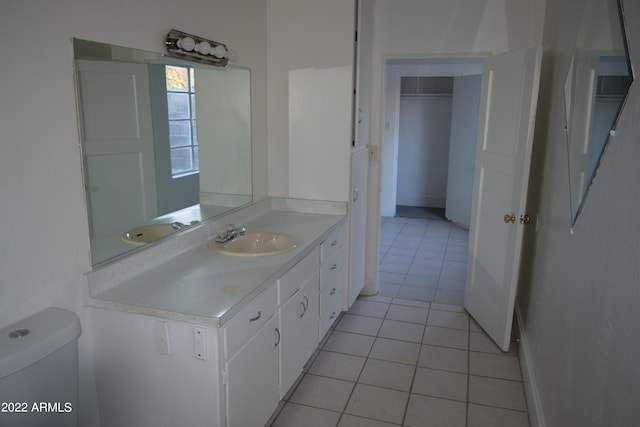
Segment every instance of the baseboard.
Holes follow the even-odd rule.
[[[529,417],[531,427],[547,427],[542,409],[540,398],[533,367],[530,360],[530,352],[527,337],[523,330],[523,323],[518,304],[516,304],[515,309],[520,340],[519,347],[519,357],[523,378],[523,382],[527,401]]]

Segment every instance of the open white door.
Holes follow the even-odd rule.
[[[538,93],[542,51],[539,47],[521,51],[504,53],[487,58],[484,64],[482,90],[471,216],[468,269],[465,297],[465,308],[504,352],[509,350],[513,311],[518,279],[523,229],[533,134]]]
[[[118,235],[128,228],[142,224],[157,215],[157,206],[155,164],[152,130],[148,74],[146,65],[122,62],[77,60],[76,64],[80,91],[80,107],[82,118],[82,134],[88,202],[91,235],[93,239]]]

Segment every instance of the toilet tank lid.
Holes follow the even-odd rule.
[[[0,378],[10,375],[34,363],[58,350],[66,344],[78,338],[80,334],[80,323],[77,315],[71,311],[55,307],[51,307],[10,325],[0,330]],[[18,338],[12,338],[11,333],[15,331],[29,331],[29,333]]]

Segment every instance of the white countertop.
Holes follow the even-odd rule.
[[[298,244],[292,251],[278,255],[258,257],[240,257],[223,255],[213,252],[204,244],[197,245],[160,264],[132,276],[112,286],[104,288],[93,294],[92,304],[106,308],[217,326],[221,326],[321,242],[333,228],[344,220],[344,215],[271,210],[247,222],[237,225],[246,227],[247,231],[272,231],[286,233],[295,238]]]

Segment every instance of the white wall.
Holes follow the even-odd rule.
[[[640,180],[638,130],[640,119],[640,94],[636,81],[632,86],[613,139],[606,151],[596,178],[573,234],[570,230],[570,213],[563,89],[584,0],[568,0],[561,2],[548,2],[546,15],[542,80],[534,144],[528,204],[529,211],[538,214],[538,231],[529,229],[525,240],[522,277],[518,305],[522,327],[521,353],[528,363],[525,371],[537,386],[537,399],[528,399],[530,411],[538,410],[545,426],[640,426],[640,370],[637,363],[640,350],[640,286],[640,224],[637,219],[640,203],[637,185]],[[640,5],[637,1],[623,0],[633,69],[638,69],[640,54],[640,27],[633,24],[640,20]]]
[[[382,181],[379,162],[384,162],[389,155],[381,141],[385,138],[384,133],[388,131],[383,114],[385,89],[384,62],[389,58],[441,57],[464,56],[475,54],[497,53],[539,45],[542,40],[542,28],[545,6],[545,0],[487,0],[470,2],[433,0],[372,0],[374,4],[372,72],[371,143],[378,146],[380,155],[375,163],[371,165],[370,189],[379,189]],[[371,249],[367,255],[367,278],[377,277],[377,260],[376,245],[370,245]],[[380,213],[380,193],[371,190],[369,201],[369,213],[377,217]],[[379,224],[374,222],[369,225],[368,235],[377,242]],[[375,293],[374,284],[370,284],[365,291]],[[377,282],[371,278],[370,283]]]
[[[355,14],[355,6],[352,1],[338,0],[268,0],[268,86],[269,192],[271,196],[297,197],[330,200],[347,201],[349,193],[349,163],[351,112],[351,93],[340,93],[341,88],[352,89],[351,69],[353,65]],[[314,101],[308,96],[317,94],[318,84],[328,84],[326,94],[332,99],[318,99],[314,108]],[[290,110],[290,101],[298,103]],[[325,171],[319,170],[318,166],[326,167]],[[327,183],[327,172],[332,175]],[[319,72],[313,73],[312,68],[317,68]],[[318,126],[318,121],[324,122],[323,126]],[[304,185],[299,185],[300,180],[304,181]]]
[[[84,273],[90,270],[88,225],[85,211],[72,66],[73,58],[72,37],[161,52],[165,35],[172,27],[226,43],[239,53],[238,64],[252,69],[254,193],[259,200],[267,195],[266,131],[266,5],[260,0],[221,1],[185,0],[177,7],[175,1],[121,0],[94,2],[78,0],[57,1],[32,0],[27,2],[9,2],[4,4],[0,18],[0,38],[17,42],[3,44],[0,68],[0,169],[0,328],[51,305],[71,308],[82,315],[83,327],[81,354],[84,402],[81,425],[92,425],[95,413],[86,374],[91,368],[86,349],[89,328],[82,309],[82,294],[88,288]]]
[[[400,98],[400,108],[396,205],[417,206],[444,208],[446,199],[450,141],[452,96],[445,96],[409,97],[405,96]]]

